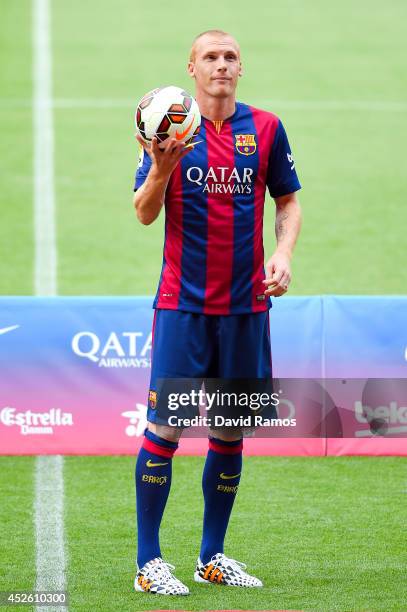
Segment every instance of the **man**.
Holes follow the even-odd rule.
[[[270,296],[281,296],[287,291],[291,278],[290,260],[301,225],[300,207],[295,193],[300,187],[284,128],[275,115],[236,102],[235,92],[242,69],[239,45],[228,33],[212,29],[194,39],[187,71],[195,81],[195,94],[202,116],[200,143],[190,149],[174,139],[167,139],[162,150],[154,138],[149,148],[139,139],[144,149],[136,176],[134,203],[139,221],[147,225],[155,220],[165,204],[166,226],[163,265],[154,307],[152,366],[147,429],[136,467],[138,538],[138,570],[135,582],[135,590],[165,594],[188,595],[189,589],[172,574],[174,567],[162,560],[159,542],[159,528],[170,489],[172,458],[177,448],[181,430],[158,424],[156,416],[157,378],[271,378],[271,358],[268,311]],[[202,543],[194,577],[196,582],[245,587],[262,587],[261,581],[245,572],[245,565],[225,556],[223,546],[227,527],[240,478],[242,463],[242,435],[233,431],[210,431],[208,453],[203,474],[204,517]],[[263,210],[266,187],[276,202],[276,250],[264,267],[263,238]]]

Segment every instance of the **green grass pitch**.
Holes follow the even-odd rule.
[[[192,577],[200,542],[203,504],[200,483],[204,457],[176,457],[174,461],[173,484],[162,527],[161,539],[163,556],[177,566],[177,576],[189,585],[192,594],[187,598],[161,597],[133,592],[135,544],[134,457],[67,457],[65,461],[65,532],[68,563],[68,587],[71,612],[132,612],[156,609],[202,611],[210,609],[299,610],[310,612],[405,612],[407,597],[406,569],[407,555],[402,526],[406,524],[407,458],[291,458],[249,457],[245,459],[243,474],[226,541],[225,553],[247,563],[251,571],[264,581],[264,589],[245,590],[196,584]],[[1,505],[0,590],[31,589],[35,578],[35,560],[32,516],[34,459],[30,458],[2,458],[1,463]]]
[[[407,5],[404,0],[312,1],[260,0],[248,8],[247,0],[207,1],[204,7],[191,2],[175,8],[172,3],[93,0],[52,1],[52,43],[55,144],[55,180],[59,293],[66,295],[149,295],[155,292],[162,255],[163,218],[147,229],[136,222],[131,202],[137,149],[133,134],[133,115],[136,102],[144,92],[160,84],[175,83],[193,90],[193,83],[186,74],[186,63],[191,40],[196,33],[214,26],[231,31],[241,43],[244,73],[238,92],[239,99],[278,113],[286,126],[303,186],[300,196],[304,211],[303,231],[294,258],[291,294],[345,293],[350,294],[377,294],[404,293],[407,285],[407,268],[404,264],[407,180],[402,156],[407,138],[407,83],[405,75]],[[31,10],[30,0],[2,0],[0,27],[0,108],[1,152],[0,294],[33,294],[33,243],[32,198],[33,186]],[[266,205],[265,248],[268,257],[274,248],[273,203],[269,198]]]

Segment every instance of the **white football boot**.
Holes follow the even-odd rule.
[[[263,583],[257,578],[245,572],[246,566],[245,564],[227,557],[222,552],[212,556],[210,561],[204,565],[198,557],[194,579],[198,583],[216,584],[220,584],[228,586],[241,587],[262,587]]]
[[[171,572],[176,568],[172,565],[165,562],[159,556],[148,562],[140,569],[138,569],[134,583],[134,587],[136,591],[162,595],[189,595],[189,588],[176,578]]]

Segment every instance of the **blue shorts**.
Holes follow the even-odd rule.
[[[269,311],[236,315],[208,315],[174,310],[156,309],[154,315],[152,345],[151,377],[147,416],[149,421],[155,422],[156,413],[154,403],[151,399],[155,397],[158,379],[173,378],[198,379],[202,378],[243,379],[272,378],[272,366],[269,321]]]

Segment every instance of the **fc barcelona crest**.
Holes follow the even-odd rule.
[[[235,136],[236,141],[235,145],[238,152],[244,155],[248,156],[254,154],[256,151],[257,145],[255,139],[255,134],[240,134]]]
[[[151,390],[149,392],[149,404],[152,409],[156,408],[157,400],[157,394],[155,391]]]

